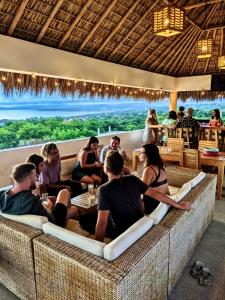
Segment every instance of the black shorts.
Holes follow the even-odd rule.
[[[55,224],[61,227],[65,227],[66,225],[67,209],[67,208],[64,204],[60,203],[56,203],[56,204],[53,209],[52,214],[54,218]]]

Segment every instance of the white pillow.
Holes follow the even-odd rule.
[[[153,225],[153,220],[148,217],[144,216],[130,227],[124,232],[111,242],[105,246],[103,250],[104,254],[104,258],[110,261],[114,260],[115,259],[119,256],[135,242],[150,229]]]
[[[177,192],[179,191],[177,190],[181,189],[179,187],[171,186],[170,185],[168,186],[170,195],[172,195],[176,193]]]
[[[42,226],[44,233],[49,234],[57,238],[66,242],[79,248],[87,251],[93,254],[98,256],[103,257],[103,248],[106,244],[80,235],[76,233],[70,231],[64,228],[62,228],[50,222],[47,223]]]
[[[17,215],[7,214],[0,212],[0,215],[8,219],[19,222],[24,224],[29,225],[38,229],[41,229],[42,231],[42,225],[48,222],[48,218],[44,216],[34,215],[29,214],[21,215]]]
[[[189,181],[191,184],[192,188],[193,188],[200,182],[205,178],[206,174],[207,173],[201,172],[196,177]]]
[[[70,175],[73,171],[75,167],[77,161],[77,157],[73,158],[67,159],[61,161],[61,176]]]
[[[161,220],[166,214],[170,207],[171,206],[164,203],[160,203],[157,207],[149,216],[152,220],[153,218],[153,223],[154,225],[158,224]]]
[[[191,190],[192,186],[190,182],[188,182],[184,184],[178,192],[170,196],[170,198],[177,202],[177,203],[181,201],[188,193]]]

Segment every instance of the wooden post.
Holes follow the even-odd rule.
[[[175,91],[171,92],[170,93],[170,112],[171,110],[176,111],[177,103],[177,92]]]

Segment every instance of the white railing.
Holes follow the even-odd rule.
[[[12,170],[12,166],[19,163],[24,162],[29,155],[33,153],[40,154],[40,151],[42,144],[38,144],[40,145],[35,145],[23,147],[4,150],[0,150],[0,166],[1,164],[0,173],[0,187],[5,186],[10,184],[9,179]],[[121,145],[127,152],[131,156],[131,151],[135,148],[139,147],[142,143],[143,130],[136,130],[134,131],[125,132],[116,134],[112,132],[111,134],[102,135],[98,137],[101,144],[105,145],[109,144],[110,138],[111,136],[116,135],[120,137],[121,141]],[[56,142],[58,147],[61,155],[67,155],[75,153],[78,153],[81,148],[85,145],[88,138],[82,138],[84,139],[79,139],[60,142]]]

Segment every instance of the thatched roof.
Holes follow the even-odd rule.
[[[217,66],[218,58],[223,52],[225,17],[224,1],[209,0],[205,1],[191,0],[176,0],[172,1],[148,0],[0,0],[0,33],[14,37],[88,56],[153,72],[175,76],[183,76],[219,73]],[[165,6],[165,1],[185,9],[185,31],[177,36],[167,38],[154,35],[152,27],[153,23],[153,11]],[[200,38],[209,38],[213,38],[213,56],[208,59],[196,59],[196,41]]]

